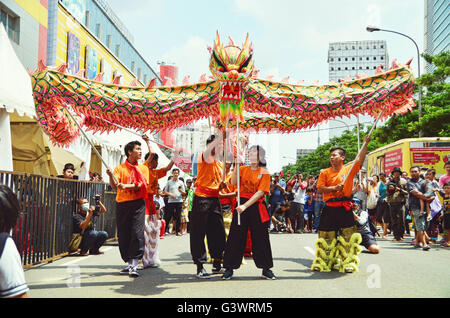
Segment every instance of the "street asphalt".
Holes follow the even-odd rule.
[[[28,296],[35,298],[134,298],[138,297],[161,298],[318,298],[326,297],[342,298],[365,297],[369,298],[450,297],[450,249],[435,245],[428,251],[413,248],[410,244],[410,237],[404,242],[394,242],[391,235],[387,240],[377,239],[381,249],[381,254],[375,255],[364,252],[360,254],[360,262],[359,273],[343,274],[335,271],[327,273],[312,272],[310,268],[314,257],[314,245],[317,235],[309,233],[301,234],[271,233],[270,237],[274,262],[273,271],[278,279],[273,281],[261,279],[261,270],[257,269],[252,259],[245,259],[245,263],[234,274],[232,280],[223,282],[218,274],[207,280],[195,278],[195,267],[192,262],[189,249],[189,235],[179,236],[170,235],[160,241],[160,256],[162,263],[160,268],[141,270],[138,279],[119,275],[119,271],[125,266],[120,257],[117,243],[110,243],[103,247],[104,254],[83,257],[77,256],[69,256],[47,264],[27,269],[24,276],[30,289]],[[204,267],[210,272],[212,266],[208,264]]]

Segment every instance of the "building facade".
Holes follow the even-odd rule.
[[[386,41],[380,40],[368,40],[366,41],[357,41],[335,42],[329,44],[328,56],[329,70],[329,80],[336,82],[342,81],[349,77],[351,80],[356,79],[356,75],[366,74],[367,76],[371,76],[375,74],[377,66],[381,65],[384,71],[389,68],[389,58],[386,45]],[[347,117],[329,121],[329,138],[340,136],[344,131],[348,129],[352,130],[357,124],[357,118],[354,116],[347,118]],[[370,116],[359,116],[359,123],[367,123],[373,121]]]
[[[429,54],[436,55],[444,51],[450,50],[450,2],[447,0],[424,0],[425,6],[424,10],[425,14],[424,20],[424,51]],[[427,72],[431,72],[434,66],[430,64],[426,64],[425,69]]]
[[[348,76],[352,79],[356,79],[356,74],[362,74],[364,73],[369,76],[375,74],[376,67],[381,64],[384,70],[388,70],[389,60],[386,46],[386,42],[382,40],[372,40],[370,41],[358,41],[334,42],[329,44],[328,58],[329,68],[329,80],[337,82],[343,80]]]
[[[24,67],[32,71],[37,67],[37,63],[40,59],[45,61],[47,57],[48,12],[48,0],[0,0],[0,22],[4,25],[15,52],[21,61]]]

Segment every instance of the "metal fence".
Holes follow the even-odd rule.
[[[101,200],[108,212],[97,217],[95,229],[107,231],[109,239],[116,239],[115,206],[115,192],[108,191],[109,186],[106,184],[57,178],[23,173],[0,171],[0,183],[8,186],[16,193],[22,208],[13,233],[13,237],[22,259],[23,267],[28,267],[63,256],[68,255],[68,247],[73,231],[73,215],[77,213],[77,198],[87,198],[91,205],[95,205],[93,198],[96,194],[102,194]]]

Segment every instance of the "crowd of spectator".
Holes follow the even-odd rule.
[[[450,226],[450,162],[446,162],[444,166],[447,173],[436,179],[436,170],[415,166],[404,172],[400,167],[395,167],[388,175],[384,172],[368,177],[364,168],[354,177],[353,198],[360,202],[361,210],[367,212],[368,218],[368,226],[373,236],[388,240],[390,235],[394,241],[402,241],[411,236],[411,230],[414,229],[414,237],[411,237],[411,244],[416,248],[421,248],[426,251],[430,249],[430,244],[440,244],[448,248],[450,240],[449,230]],[[281,178],[279,173],[275,173],[272,177],[271,193],[266,199],[272,219],[271,231],[275,233],[279,232],[294,233],[316,233],[319,225],[321,212],[325,204],[322,194],[317,191],[316,187],[318,176],[308,174],[306,180],[300,172],[285,179]]]

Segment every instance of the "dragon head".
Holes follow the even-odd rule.
[[[209,49],[211,54],[210,65],[210,70],[213,76],[220,84],[220,100],[222,101],[239,102],[242,97],[242,86],[251,76],[254,70],[253,57],[252,59],[253,52],[252,45],[249,41],[249,37],[248,33],[246,39],[241,48],[235,45],[231,38],[228,46],[223,46],[220,40],[220,37],[218,31],[213,49]]]

